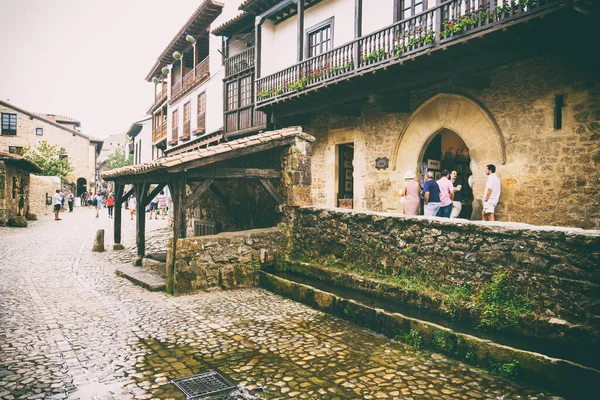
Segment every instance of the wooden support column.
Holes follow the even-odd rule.
[[[137,258],[136,265],[141,266],[141,261],[145,254],[145,226],[146,222],[145,215],[145,208],[144,203],[146,200],[148,187],[148,183],[136,183],[134,187],[136,195],[136,236]]]
[[[297,52],[297,62],[303,61],[304,53],[304,0],[297,0],[297,47],[298,45]]]
[[[186,237],[185,231],[186,227],[185,218],[185,210],[184,203],[186,187],[186,182],[185,178],[179,178],[170,181],[168,183],[171,194],[173,210],[172,209],[173,227],[173,237],[171,245],[170,257],[167,260],[166,283],[166,291],[171,294],[175,294],[175,267],[177,256],[176,252],[178,239]]]
[[[255,80],[259,79],[261,75],[261,58],[262,36],[261,27],[265,20],[265,16],[257,16],[255,19]]]
[[[121,224],[122,216],[122,200],[124,188],[124,184],[116,183],[115,181],[115,196],[114,219],[114,241],[113,250],[121,250],[125,248],[121,243],[121,234],[122,222]]]
[[[355,11],[354,32],[354,38],[358,38],[362,36],[362,17],[363,1],[361,0],[355,0]]]

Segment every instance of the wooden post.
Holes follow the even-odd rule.
[[[261,27],[264,22],[265,17],[257,16],[255,20],[255,81],[261,77],[261,56],[262,36]]]
[[[186,227],[185,222],[185,209],[184,204],[186,185],[185,178],[180,178],[169,181],[169,186],[171,193],[173,205],[172,215],[173,217],[173,236],[170,253],[171,257],[167,259],[166,284],[166,291],[171,294],[175,294],[175,267],[177,255],[176,252],[178,239],[186,237],[185,231]]]
[[[145,211],[144,200],[145,202],[148,187],[148,183],[136,183],[134,187],[137,199],[136,200],[136,236],[137,258],[135,265],[141,266],[141,262],[145,254]]]
[[[304,0],[298,0],[297,5],[297,61],[299,62],[303,61],[304,49]]]
[[[355,14],[354,35],[355,39],[361,37],[362,35],[362,9],[363,7],[362,0],[355,0]]]
[[[121,230],[122,226],[121,222],[122,216],[122,200],[124,188],[124,184],[116,183],[115,181],[115,195],[114,218],[114,241],[113,250],[121,250],[125,248],[121,243]]]

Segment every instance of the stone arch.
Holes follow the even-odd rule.
[[[435,135],[443,129],[449,129],[459,135],[468,147],[471,159],[471,169],[473,173],[475,204],[474,202],[474,216],[481,209],[477,207],[485,184],[485,165],[490,164],[501,165],[506,163],[506,150],[503,136],[498,125],[487,109],[479,103],[463,95],[448,93],[440,93],[423,103],[410,117],[398,137],[392,156],[394,170],[397,176],[403,175],[405,171],[410,170],[420,173],[417,168],[427,146]]]

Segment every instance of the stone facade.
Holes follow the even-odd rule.
[[[258,273],[261,265],[272,263],[280,257],[285,242],[281,230],[277,228],[270,228],[238,232],[226,232],[216,235],[179,239],[177,243],[175,269],[175,275],[171,277],[167,269],[167,288],[172,287],[175,295],[187,294],[202,291],[254,286],[258,284]],[[167,257],[167,266],[171,261],[171,251]]]
[[[51,145],[57,145],[65,151],[73,170],[67,177],[67,182],[76,183],[77,179],[84,178],[87,182],[87,187],[91,188],[90,183],[96,182],[96,160],[101,141],[96,141],[77,131],[64,127],[57,123],[31,113],[5,102],[0,102],[0,113],[17,114],[17,132],[15,136],[0,135],[0,151],[8,151],[10,146],[16,146],[30,149],[36,147],[41,141],[45,141]],[[36,133],[37,128],[41,128],[41,136]]]
[[[0,161],[0,226],[6,225],[9,218],[19,215],[24,215],[29,205],[30,173],[2,161]],[[21,197],[23,199],[20,204]]]
[[[396,271],[406,267],[423,268],[445,265],[445,272],[434,277],[439,283],[480,287],[490,279],[495,272],[500,271],[510,274],[533,295],[541,313],[600,331],[600,272],[598,268],[600,257],[600,231],[587,231],[576,228],[537,227],[524,224],[495,222],[489,223],[466,221],[452,222],[443,218],[404,217],[388,213],[366,212],[346,212],[314,207],[298,208],[294,219],[292,239],[294,249],[301,249],[317,262],[332,256],[344,263],[365,262],[364,268],[372,268],[393,277]]]
[[[484,171],[486,164],[495,163],[502,185],[502,194],[497,211],[497,219],[534,224],[600,228],[600,198],[597,194],[599,185],[597,170],[600,159],[600,82],[590,70],[584,68],[575,61],[559,55],[540,55],[489,70],[489,86],[484,88],[474,88],[449,80],[411,90],[407,112],[381,112],[374,95],[373,101],[364,105],[360,117],[351,117],[318,113],[312,115],[310,124],[303,125],[304,131],[316,137],[312,160],[312,196],[314,204],[332,207],[337,206],[337,144],[354,143],[354,208],[362,210],[399,211],[399,194],[405,170],[417,171],[428,143],[443,128],[457,133],[469,148],[474,182],[473,218],[479,218],[485,179]],[[564,95],[561,129],[553,129],[555,95]],[[378,157],[386,157],[391,161],[388,169],[377,170],[374,163]]]
[[[53,213],[53,209],[52,205],[46,205],[46,196],[52,197],[57,189],[61,188],[60,177],[51,177],[32,175],[31,174],[30,179],[29,202],[30,212],[39,216],[42,215],[48,215]]]

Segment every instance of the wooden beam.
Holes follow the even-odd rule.
[[[273,186],[271,182],[266,179],[262,178],[259,178],[259,180],[268,193],[272,196],[276,203],[280,205],[284,203],[284,200],[282,196],[278,193],[277,189]]]
[[[184,205],[185,208],[188,208],[194,204],[212,184],[214,181],[214,179],[207,179],[201,183],[189,197],[185,198]]]
[[[136,204],[136,237],[137,257],[141,267],[141,260],[145,254],[145,207],[144,202],[147,197],[148,183],[141,183],[133,185],[137,195]]]
[[[128,192],[121,196],[121,198],[115,200],[115,207],[118,205],[120,205],[127,200],[127,198],[133,194],[135,190],[135,187],[132,187]]]
[[[268,169],[242,168],[219,168],[217,169],[208,169],[195,172],[188,172],[186,175],[187,178],[222,179],[227,178],[282,178],[282,170]]]
[[[209,187],[209,188],[213,193],[224,205],[228,207],[230,205],[230,201],[214,184]]]
[[[185,230],[186,226],[185,221],[185,209],[183,206],[186,187],[186,182],[185,178],[179,178],[169,181],[169,187],[171,192],[173,205],[172,215],[173,221],[173,238],[171,242],[171,257],[168,261],[166,275],[166,289],[168,293],[175,294],[175,289],[176,273],[175,268],[177,256],[177,242],[179,238],[186,238]]]
[[[143,206],[146,207],[157,194],[160,193],[161,189],[162,191],[166,185],[166,183],[159,183],[157,187],[150,192],[145,198]]]
[[[121,244],[121,234],[122,222],[121,224],[122,216],[122,202],[121,198],[123,197],[124,185],[115,183],[115,196],[114,219],[114,244]]]
[[[297,3],[297,62],[303,61],[304,55],[304,0],[298,0]]]

